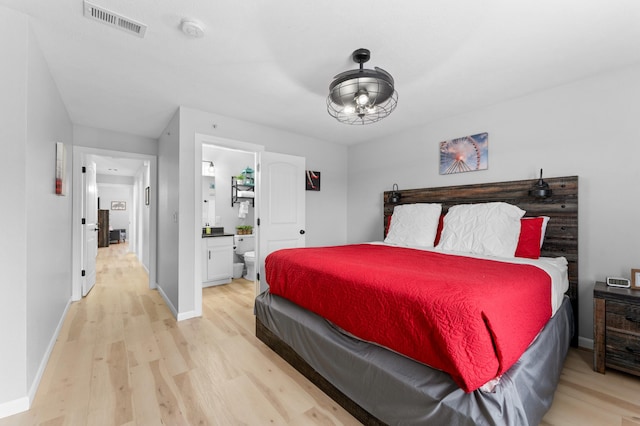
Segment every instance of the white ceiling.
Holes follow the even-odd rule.
[[[145,162],[139,159],[123,158],[97,155],[93,155],[92,157],[96,164],[96,173],[99,175],[128,176],[134,177],[139,172]]]
[[[409,0],[396,3],[388,0],[349,1],[339,0],[304,1],[298,0],[188,0],[93,0],[94,4],[148,25],[145,37],[140,38],[83,17],[83,0],[0,0],[2,4],[30,15],[33,29],[74,124],[157,138],[178,107],[182,105],[340,143],[351,144],[389,135],[436,120],[640,62],[640,0]],[[370,49],[372,57],[366,68],[381,67],[393,75],[399,95],[398,108],[384,121],[364,126],[350,126],[339,123],[327,114],[325,101],[332,76],[357,66],[351,59],[351,52],[360,47]],[[189,38],[179,30],[182,18],[200,20],[206,32],[202,39]]]

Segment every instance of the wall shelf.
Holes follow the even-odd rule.
[[[236,176],[231,176],[231,205],[232,207],[236,204],[246,200],[250,200],[252,206],[255,206],[255,196],[242,196],[243,193],[247,193],[249,192],[254,193],[255,186],[252,180],[250,184],[242,180],[238,180]]]

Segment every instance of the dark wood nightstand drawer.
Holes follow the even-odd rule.
[[[627,304],[614,301],[607,301],[606,306],[606,328],[613,328],[638,334],[640,337],[640,305]]]
[[[607,367],[612,367],[636,374],[640,374],[640,337],[632,334],[628,334],[623,332],[619,332],[608,329],[606,335],[606,352],[605,359]]]
[[[597,282],[594,287],[594,370],[603,374],[607,366],[640,376],[640,289],[610,287],[601,282]]]

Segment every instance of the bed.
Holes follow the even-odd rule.
[[[576,341],[577,332],[573,317],[577,318],[577,207],[578,177],[546,179],[553,192],[553,197],[542,199],[531,198],[528,193],[536,180],[400,191],[401,204],[389,203],[390,193],[384,193],[385,236],[395,206],[419,203],[437,203],[442,206],[442,215],[458,205],[503,202],[520,207],[530,217],[546,216],[550,218],[540,253],[543,258],[566,258],[567,295],[558,297],[551,312],[541,314],[545,320],[530,330],[518,331],[516,335],[529,333],[520,353],[504,349],[500,339],[500,326],[490,330],[490,338],[496,342],[496,353],[501,353],[496,366],[490,366],[489,370],[499,369],[494,380],[485,380],[492,375],[469,378],[446,365],[434,369],[432,359],[421,359],[419,354],[406,355],[404,347],[396,348],[387,342],[358,338],[339,319],[327,320],[313,311],[331,317],[313,305],[289,295],[285,298],[267,291],[256,298],[256,335],[364,424],[538,424],[551,404],[569,344]],[[367,257],[380,265],[380,259],[391,255],[385,249],[398,252],[394,262],[414,256],[412,249],[371,244],[357,249],[367,251]],[[319,271],[313,271],[308,275],[295,273],[299,280],[290,283],[293,288],[308,285],[302,292],[312,294],[314,287],[321,284]],[[498,309],[497,314],[506,317],[482,317],[487,323],[506,324],[519,310]],[[461,363],[463,367],[477,356],[483,361],[479,365],[490,364],[482,358],[482,354],[473,349]],[[350,303],[356,308],[358,297],[337,293],[333,300],[353,299]],[[441,345],[433,344],[427,352],[439,351],[439,346],[456,347],[455,340]],[[430,253],[436,263],[443,263],[443,253]],[[371,329],[384,328],[384,321],[372,321]],[[340,248],[338,258],[350,256],[346,248]],[[404,282],[414,282],[407,275],[397,277]],[[379,319],[365,310],[361,317]],[[275,294],[281,292],[279,283],[272,289]],[[271,279],[280,283],[280,278],[271,273]],[[548,287],[543,287],[539,294],[549,293]],[[506,347],[511,343],[510,337],[505,337]],[[515,287],[530,288],[521,282]],[[386,308],[398,312],[400,306]],[[519,268],[514,275],[525,274]],[[336,311],[345,310],[344,306],[337,306]],[[505,299],[501,303],[506,306],[511,303]],[[523,296],[530,300],[533,293]],[[374,300],[385,298],[377,295]],[[311,250],[310,255],[319,256]],[[529,265],[517,267],[534,268]]]

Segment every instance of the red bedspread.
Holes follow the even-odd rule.
[[[332,247],[277,250],[266,258],[266,279],[272,294],[281,296],[327,319],[360,339],[376,343],[448,373],[464,391],[470,392],[503,373],[515,363],[551,316],[551,278],[543,270],[531,265],[514,264],[382,245],[362,244]]]

